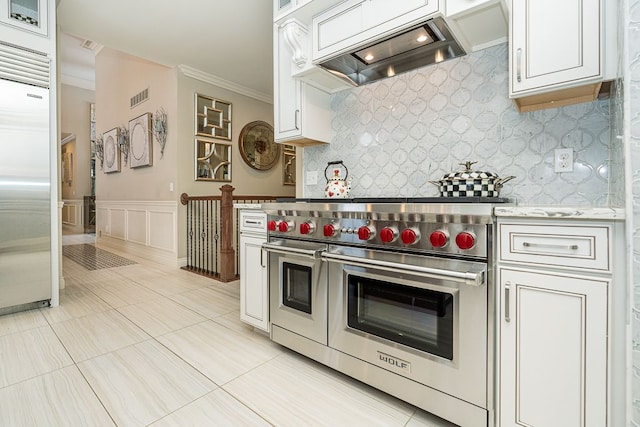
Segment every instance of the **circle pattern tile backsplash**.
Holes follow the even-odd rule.
[[[597,206],[611,206],[610,186],[612,163],[622,169],[622,159],[609,159],[613,143],[610,133],[610,99],[527,113],[519,113],[508,95],[508,53],[506,43],[462,57],[334,94],[331,98],[333,139],[331,144],[305,148],[304,171],[322,171],[329,161],[340,159],[349,167],[353,197],[438,196],[438,188],[427,182],[462,168],[459,164],[471,160],[476,162],[479,169],[495,172],[500,176],[517,176],[503,187],[499,195],[516,199],[520,205]],[[555,148],[574,148],[574,172],[559,174],[554,171],[553,156]],[[322,197],[324,182],[303,187],[304,197]]]

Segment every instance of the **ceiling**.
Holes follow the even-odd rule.
[[[75,80],[78,86],[84,80],[91,78],[95,51],[80,46],[86,40],[167,66],[185,65],[200,71],[272,98],[273,90],[272,43],[272,0],[152,0],[60,0],[57,9],[57,15],[59,30],[59,58],[64,84],[66,78],[68,84]]]

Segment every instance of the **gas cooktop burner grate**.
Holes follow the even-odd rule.
[[[296,203],[384,203],[473,203],[490,203],[494,204],[501,203],[512,203],[513,199],[496,197],[437,197],[367,197],[340,199],[320,198],[278,198],[275,202]]]

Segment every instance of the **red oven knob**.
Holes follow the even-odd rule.
[[[416,243],[419,239],[420,236],[418,231],[414,229],[406,229],[402,231],[401,235],[401,239],[404,244],[409,245]]]
[[[334,224],[326,224],[323,228],[323,235],[326,237],[333,237],[337,232],[338,227],[333,225]]]
[[[449,241],[449,237],[448,233],[445,232],[440,230],[439,230],[432,232],[430,235],[430,241],[432,246],[436,248],[441,248],[445,246],[446,246]]]
[[[291,221],[281,221],[278,225],[278,230],[281,232],[287,232],[291,230],[295,229],[295,224]]]
[[[459,248],[463,250],[467,250],[473,248],[475,244],[476,240],[475,235],[469,232],[460,232],[456,237],[456,244]]]
[[[358,228],[358,238],[361,240],[366,241],[372,239],[375,235],[375,230],[373,227],[364,225]]]
[[[274,231],[278,230],[278,226],[281,221],[275,220],[270,220],[269,222],[268,220],[267,227],[268,231]]]
[[[398,234],[396,229],[395,229],[391,227],[384,227],[380,232],[380,238],[383,243],[388,243],[392,242],[396,239]]]
[[[313,233],[315,229],[315,225],[314,223],[310,221],[306,221],[306,222],[300,224],[300,225],[299,229],[301,234],[305,235]]]

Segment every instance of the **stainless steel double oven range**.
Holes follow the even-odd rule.
[[[302,354],[459,425],[468,426],[493,426],[494,410],[493,385],[494,336],[493,231],[493,205],[506,199],[460,198],[453,203],[441,198],[416,199],[294,200],[263,205],[268,215],[268,242],[262,246],[269,254],[271,339]]]

